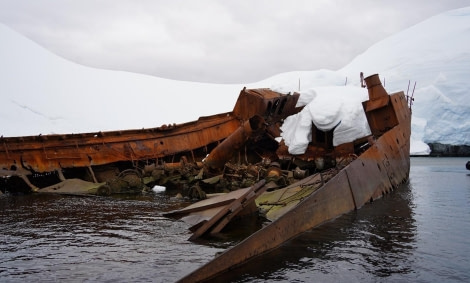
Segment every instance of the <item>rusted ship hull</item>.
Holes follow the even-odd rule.
[[[411,111],[403,91],[386,97],[381,94],[376,95],[372,89],[377,81],[373,80],[368,83],[370,100],[363,103],[372,131],[376,137],[368,149],[350,163],[331,179],[304,199],[290,210],[262,229],[256,232],[237,245],[227,250],[205,265],[185,276],[178,282],[200,282],[213,278],[222,273],[231,270],[257,256],[275,249],[287,241],[308,230],[316,227],[341,215],[360,208],[365,204],[381,197],[389,192],[408,179],[410,167],[409,151],[410,153]],[[389,127],[391,122],[394,127]]]
[[[290,155],[284,142],[277,142],[284,119],[301,111],[296,105],[300,94],[281,94],[268,89],[242,90],[232,112],[205,117],[193,122],[150,129],[78,134],[0,138],[0,176],[2,181],[23,180],[32,191],[59,192],[67,185],[72,193],[86,187],[86,193],[105,194],[118,192],[123,187],[141,189],[146,177],[156,184],[172,185],[187,192],[196,191],[196,196],[203,198],[207,189],[216,188],[232,191],[245,187],[233,197],[222,199],[219,204],[210,201],[190,211],[199,211],[204,208],[211,210],[207,215],[190,215],[186,218],[199,219],[192,227],[194,233],[190,240],[222,232],[226,224],[240,215],[269,207],[267,218],[273,222],[205,265],[184,277],[180,282],[197,282],[212,278],[278,246],[305,231],[353,210],[388,193],[408,178],[410,163],[409,159],[411,123],[411,112],[407,98],[403,92],[388,94],[382,86],[378,74],[365,78],[370,98],[362,104],[372,134],[333,147],[334,128],[324,133],[311,124],[311,141],[303,155]],[[45,188],[31,180],[35,175],[55,177],[61,181]],[[284,198],[276,197],[279,192]],[[179,213],[193,213],[186,210]]]
[[[157,128],[77,134],[49,135],[4,138],[0,139],[2,146],[0,153],[2,167],[10,167],[11,171],[21,168],[35,172],[49,172],[64,168],[97,166],[125,160],[134,161],[171,156],[179,153],[198,149],[224,139],[240,126],[240,122],[232,115],[225,113],[208,117],[203,117],[196,121],[183,124],[163,126]]]
[[[148,160],[165,163],[179,162],[182,156],[186,156],[195,162],[199,162],[218,142],[224,139],[240,126],[240,121],[228,113],[201,118],[197,121],[178,125],[165,126],[149,129],[76,134],[36,136],[1,138],[0,161],[3,175],[21,176],[26,182],[30,181],[25,176],[31,177],[35,174],[52,173],[64,174],[66,178],[70,178],[67,173],[77,176],[73,173],[84,169],[94,182],[105,182],[108,176],[101,177],[99,167],[122,162],[127,162],[124,168],[133,168],[146,164]],[[35,185],[30,183],[34,190],[38,190]]]
[[[285,95],[266,89],[249,90],[242,89],[233,111],[200,118],[196,121],[181,124],[165,125],[156,128],[89,133],[11,137],[0,137],[0,177],[4,177],[1,184],[13,183],[8,189],[14,190],[25,184],[23,191],[57,191],[66,179],[79,179],[107,186],[92,190],[93,193],[100,192],[107,194],[121,191],[109,187],[110,180],[115,180],[111,187],[120,182],[124,188],[130,183],[144,183],[136,179],[151,178],[158,174],[166,174],[165,179],[173,178],[169,174],[176,170],[181,177],[183,170],[190,171],[185,175],[196,175],[202,167],[201,161],[212,152],[211,157],[205,161],[208,168],[219,169],[238,149],[239,153],[245,142],[262,127],[262,135],[271,137],[278,135],[277,122],[300,110],[295,107],[299,94]],[[185,187],[189,180],[184,180],[180,183]],[[213,152],[221,144],[225,145],[226,150],[222,147]],[[142,188],[136,185],[137,192]],[[132,179],[128,173],[133,173]]]

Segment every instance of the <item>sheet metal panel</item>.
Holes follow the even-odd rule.
[[[305,199],[289,212],[261,230],[253,234],[235,247],[228,250],[217,257],[217,259],[210,262],[183,278],[177,282],[196,282],[210,278],[226,270],[231,269],[244,262],[250,258],[276,248],[286,241],[307,230],[355,209],[354,203],[347,178],[346,172],[342,171],[321,188]]]
[[[385,193],[389,191],[392,187],[387,172],[382,163],[385,158],[384,153],[375,145],[374,145],[358,158],[345,168],[347,173],[356,204],[356,208],[358,209],[371,200],[374,200],[381,197]]]
[[[201,118],[197,121],[174,126],[165,129],[161,128],[77,134],[36,136],[5,138],[0,138],[0,168],[9,169],[13,167],[19,168],[24,166],[37,172],[48,172],[63,168],[83,167],[106,164],[119,161],[130,161],[163,157],[173,154],[193,150],[224,139],[240,126],[240,121],[228,114],[218,115],[208,118]]]

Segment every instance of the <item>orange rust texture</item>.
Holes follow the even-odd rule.
[[[380,79],[378,75],[373,75],[366,78],[365,81],[367,85],[369,97],[368,101],[363,102],[363,106],[372,134],[377,137],[381,135],[392,128],[398,124],[396,114],[390,101],[390,97],[382,85]]]
[[[102,165],[120,161],[131,161],[151,159],[165,157],[202,148],[214,143],[221,142],[241,126],[246,121],[255,115],[259,115],[274,125],[282,119],[299,110],[295,106],[300,94],[284,95],[267,89],[251,90],[243,89],[232,112],[224,113],[206,117],[202,117],[195,121],[182,124],[147,129],[59,135],[52,135],[0,138],[0,170],[14,170],[23,168],[37,172],[50,172],[63,168],[84,167]]]
[[[269,225],[255,233],[236,246],[226,251],[210,262],[189,274],[177,282],[196,282],[212,278],[225,271],[242,264],[252,258],[275,248],[290,239],[305,231],[313,228],[327,221],[358,208],[370,201],[380,197],[408,178],[410,166],[409,155],[409,140],[411,132],[411,112],[407,105],[405,95],[401,92],[391,95],[391,108],[396,112],[396,116],[399,124],[378,138],[370,148],[347,166],[323,186],[305,199],[290,211]]]
[[[300,111],[302,108],[295,108],[299,97],[298,93],[283,95],[268,89],[243,89],[240,93],[239,98],[233,110],[234,115],[243,120],[247,120],[256,115],[258,115],[264,118],[268,124],[273,124],[276,122]]]
[[[0,139],[0,169],[11,170],[22,167],[39,172],[49,172],[63,168],[82,167],[100,165],[121,161],[133,161],[147,159],[158,158],[196,149],[225,138],[241,125],[238,119],[228,114],[223,114],[204,118],[201,118],[197,121],[173,126],[147,129],[77,134],[17,137]]]

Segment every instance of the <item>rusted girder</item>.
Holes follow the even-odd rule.
[[[264,119],[261,116],[255,115],[247,121],[235,131],[226,139],[220,144],[212,150],[210,154],[204,159],[204,164],[209,167],[213,169],[223,168],[225,164],[232,156],[235,152],[241,149],[241,148],[250,137],[254,134],[262,132],[266,127]]]

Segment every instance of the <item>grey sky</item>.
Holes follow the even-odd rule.
[[[392,1],[376,0],[296,0],[292,1],[268,0],[249,1],[245,0],[167,0],[0,0],[0,22],[17,31],[55,53],[72,61],[88,66],[148,74],[169,79],[218,83],[248,83],[258,81],[279,73],[291,71],[326,69],[336,70],[344,66],[374,43],[436,14],[456,8],[470,6],[470,0],[396,0]]]

